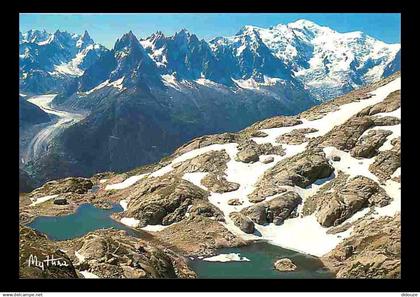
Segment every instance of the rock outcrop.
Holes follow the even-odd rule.
[[[339,245],[326,255],[321,258],[327,267],[336,272],[336,278],[401,278],[401,230],[400,215],[398,214],[393,217],[385,217],[363,221],[357,224],[354,228],[351,236],[343,240]]]
[[[376,175],[379,179],[384,180],[390,179],[391,175],[401,166],[401,155],[400,142],[400,138],[396,138],[391,141],[391,145],[393,145],[392,149],[380,152],[376,157],[373,163],[369,166],[369,170]]]
[[[281,143],[293,145],[296,145],[301,144],[308,141],[308,139],[306,136],[306,134],[317,132],[319,130],[312,128],[301,128],[299,129],[295,129],[288,133],[283,134],[276,139],[276,142]]]
[[[236,191],[241,186],[237,183],[227,181],[225,177],[217,174],[209,173],[201,180],[201,184],[206,187],[209,191],[219,193],[223,193],[227,192]]]
[[[91,180],[86,178],[76,177],[71,177],[63,179],[51,181],[46,183],[41,187],[36,189],[32,192],[30,194],[31,197],[51,195],[62,194],[67,193],[84,194],[88,192],[92,188],[93,184]]]
[[[275,269],[282,272],[287,272],[294,271],[298,268],[297,267],[290,259],[286,258],[282,258],[282,259],[277,260],[274,264]]]
[[[193,278],[197,275],[189,269],[184,258],[168,248],[155,246],[141,239],[128,236],[125,231],[120,231],[109,229],[103,229],[91,232],[80,238],[61,242],[60,245],[72,252],[75,267],[81,271],[86,271],[95,275],[101,278]]]
[[[316,217],[318,221],[321,225],[326,227],[335,226],[341,223],[363,208],[370,206],[384,207],[390,203],[391,199],[386,193],[384,189],[379,186],[380,185],[368,178],[363,176],[357,176],[350,179],[340,187],[335,188],[334,192],[324,193],[321,203],[318,205]]]
[[[180,162],[173,164],[172,166],[174,169],[174,174],[182,175],[186,173],[199,172],[203,172],[220,173],[224,172],[227,168],[227,163],[230,159],[229,155],[227,154],[225,150],[217,150],[213,151],[210,151],[190,159]]]
[[[209,193],[191,183],[176,176],[170,175],[160,177],[150,178],[145,181],[138,183],[127,198],[128,204],[128,209],[124,212],[124,216],[134,218],[140,221],[138,226],[154,225],[158,224],[169,225],[184,219],[186,213],[189,205],[192,205],[195,200],[206,201]]]
[[[229,214],[229,216],[237,227],[241,229],[244,232],[250,234],[254,233],[255,227],[253,221],[241,213],[239,212],[233,212]]]
[[[361,158],[371,158],[377,154],[378,154],[378,150],[385,142],[388,136],[392,134],[392,132],[387,130],[371,130],[364,136],[360,137],[356,143],[356,145],[352,148],[350,152],[351,156]]]
[[[253,163],[259,161],[259,155],[268,155],[273,154],[283,156],[285,152],[281,145],[277,146],[274,146],[270,143],[258,144],[252,140],[245,140],[247,141],[240,142],[237,147],[238,151],[236,158],[240,161],[246,163]]]
[[[44,235],[39,232],[27,227],[20,225],[19,228],[19,277],[32,279],[37,278],[59,279],[64,278],[78,278],[76,271],[68,255],[63,251],[59,247],[56,243],[50,240]]]
[[[295,185],[304,188],[308,186],[317,180],[328,177],[333,173],[334,169],[329,163],[325,156],[325,153],[320,150],[313,149],[311,150],[307,150],[290,158],[286,158],[279,162],[273,167],[265,172],[256,185],[256,188],[248,197],[251,202],[256,202],[263,201],[266,197],[281,193],[285,191],[284,186],[293,186]]]
[[[230,232],[223,226],[215,220],[202,216],[192,216],[180,222],[172,225],[157,233],[156,237],[162,241],[177,247],[185,256],[204,256],[211,255],[217,248],[234,247],[242,246],[246,244],[246,242]]]
[[[297,207],[302,201],[301,197],[295,192],[290,191],[281,195],[270,200],[271,201],[256,203],[256,204],[245,208],[241,210],[241,213],[249,218],[256,223],[262,225],[269,223],[273,223],[276,225],[280,225],[286,219],[295,211]]]

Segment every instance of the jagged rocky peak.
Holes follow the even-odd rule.
[[[94,44],[94,42],[92,38],[90,36],[87,30],[85,30],[83,34],[79,39],[77,42],[76,46],[79,48],[85,48],[90,45]]]
[[[167,38],[162,31],[158,31],[154,33],[149,37],[144,40],[148,40],[156,47],[160,47],[163,45],[159,42],[165,40]]]
[[[200,42],[199,41],[198,37],[194,34],[190,33],[187,29],[183,28],[178,32],[175,33],[172,38],[177,44],[182,45],[194,43]]]
[[[138,49],[142,48],[142,47],[139,41],[132,31],[130,30],[129,32],[124,34],[121,38],[117,39],[117,40],[114,46],[114,51],[120,51],[126,49],[130,49],[130,50],[134,49]]]

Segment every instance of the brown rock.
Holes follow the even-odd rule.
[[[266,197],[281,193],[285,191],[284,186],[292,186],[296,185],[303,188],[308,186],[319,179],[328,177],[333,173],[334,169],[329,163],[323,151],[314,149],[312,150],[307,150],[290,158],[286,158],[279,162],[273,167],[265,172],[256,185],[256,189],[248,196],[249,201],[254,202],[258,202],[264,200]]]
[[[234,199],[229,199],[227,203],[228,205],[237,206],[244,204],[238,199],[236,198],[232,198]]]
[[[238,183],[231,182],[227,181],[225,177],[220,175],[209,173],[201,180],[201,184],[208,188],[209,191],[218,193],[222,193],[234,191],[238,190],[240,186]]]
[[[401,262],[401,247],[400,240],[401,234],[400,215],[398,214],[393,217],[384,217],[368,220],[363,220],[355,225],[350,237],[345,239],[330,252],[321,258],[325,265],[335,272],[337,278],[373,278],[377,279],[392,278],[400,278]]]
[[[388,136],[392,134],[392,132],[388,130],[370,130],[366,135],[361,137],[356,143],[356,145],[352,148],[350,152],[351,156],[355,157],[364,158],[371,158],[377,154],[378,154],[378,150],[385,142]]]
[[[254,233],[254,222],[240,212],[233,212],[229,214],[229,216],[237,227],[241,229],[244,232],[250,234]]]
[[[282,224],[284,220],[288,218],[302,201],[301,197],[295,192],[290,191],[279,196],[274,198],[267,202],[261,202],[251,206],[245,208],[241,210],[241,213],[248,217],[253,221],[258,224],[262,225],[268,223],[273,223],[278,225]]]
[[[274,264],[275,269],[282,272],[287,272],[294,271],[298,268],[297,267],[290,259],[286,258],[282,258],[282,259],[276,261]]]
[[[305,134],[317,132],[319,130],[312,128],[301,128],[299,129],[295,129],[288,133],[283,134],[276,139],[276,142],[281,143],[283,143],[291,145],[296,145],[301,144],[308,141],[308,139]]]
[[[377,206],[382,207],[390,203],[391,199],[381,187],[375,181],[363,176],[357,176],[351,179],[343,186],[337,189],[324,198],[325,203],[318,206],[318,211],[316,215],[318,221],[321,225],[326,227],[335,226],[343,222],[355,213],[365,207],[374,205]]]

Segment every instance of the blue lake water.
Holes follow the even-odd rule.
[[[138,236],[138,233],[130,228],[112,219],[110,215],[115,212],[119,212],[123,210],[121,206],[117,204],[110,209],[101,209],[87,203],[88,204],[83,204],[72,214],[61,216],[44,216],[38,217],[31,222],[28,226],[37,230],[47,235],[51,240],[65,240],[80,237],[92,231],[103,228],[113,228],[127,231],[131,235]]]
[[[233,253],[239,253],[241,257],[249,258],[250,262],[208,262],[197,258],[189,261],[189,265],[197,274],[199,278],[332,278],[335,276],[325,269],[319,259],[289,250],[263,242],[258,242],[245,247],[235,248],[218,249],[218,254]],[[110,209],[104,209],[98,208],[90,204],[83,204],[77,209],[75,213],[63,216],[50,216],[38,217],[27,225],[45,234],[52,240],[65,240],[80,237],[92,231],[103,228],[113,228],[127,231],[129,235],[146,239],[152,236],[148,233],[134,230],[112,219],[110,215],[115,212],[119,212],[123,210],[121,206],[117,204]],[[297,270],[293,272],[279,272],[273,269],[273,265],[276,260],[283,257],[288,257],[298,266]]]
[[[265,242],[259,242],[244,247],[236,248],[228,248],[218,250],[218,254],[239,253],[241,257],[245,257],[251,261],[231,262],[212,262],[196,259],[191,261],[189,266],[196,272],[199,278],[281,278],[285,279],[302,278],[309,279],[334,278],[334,274],[324,268],[323,264],[318,258],[296,252],[278,247]],[[274,269],[273,265],[275,261],[286,256],[293,261],[298,268],[292,272],[280,272]]]

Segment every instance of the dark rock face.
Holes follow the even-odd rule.
[[[364,158],[371,158],[377,154],[379,149],[385,142],[388,136],[392,134],[392,132],[387,130],[370,130],[366,135],[359,138],[355,145],[350,152],[351,156],[355,157]]]
[[[253,221],[241,213],[239,212],[231,212],[229,216],[237,227],[241,229],[244,232],[250,234],[254,233],[255,228],[254,223]]]
[[[401,50],[399,50],[395,57],[385,68],[382,77],[387,77],[391,75],[397,71],[401,69]]]
[[[60,250],[59,246],[55,242],[51,241],[44,235],[30,228],[23,226],[19,226],[19,278],[48,278],[52,279],[71,278],[78,278],[76,271],[70,259],[67,254]],[[52,262],[47,263],[42,261],[47,260],[47,256],[50,259],[61,259],[56,261],[55,267]],[[35,261],[43,262],[44,269],[35,265]]]
[[[66,198],[58,197],[54,199],[53,203],[57,205],[64,205],[68,204],[68,202]]]
[[[192,217],[196,216],[200,216],[215,219],[216,221],[220,221],[224,222],[225,220],[223,212],[215,206],[210,203],[206,201],[195,201],[194,205],[191,208],[189,212]]]
[[[268,135],[268,134],[262,131],[258,131],[260,130],[253,132],[251,132],[250,136],[253,137],[261,137],[261,138],[269,136]]]
[[[273,223],[276,225],[282,224],[284,220],[288,218],[302,201],[301,197],[297,193],[293,192],[287,192],[266,202],[261,202],[251,206],[245,208],[241,210],[241,213],[249,218],[256,223],[262,225],[268,223]]]
[[[391,116],[374,116],[373,119],[375,126],[391,126],[400,124],[400,122],[401,122],[399,118]]]
[[[35,188],[35,182],[24,170],[20,169],[19,170],[19,192],[22,193],[27,193],[31,191]]]
[[[380,187],[377,183],[366,177],[362,176],[357,176],[349,180],[343,185],[341,187],[335,188],[335,192],[324,194],[323,201],[318,207],[318,211],[316,215],[318,221],[322,226],[329,227],[338,225],[350,217],[355,213],[363,208],[370,206],[377,206],[382,207],[387,205],[390,203],[391,199],[386,193],[384,189]]]
[[[355,226],[351,236],[343,240],[337,247],[322,258],[327,267],[336,272],[336,278],[401,278],[401,230],[400,215],[398,214],[393,217],[383,217],[366,221],[362,221]]]
[[[169,225],[184,219],[189,205],[192,205],[195,200],[203,201],[207,200],[208,193],[189,182],[178,177],[170,176],[155,178],[148,178],[146,181],[138,183],[127,199],[129,199],[128,208],[124,216],[133,217],[140,221],[140,227],[159,224],[165,225]]]
[[[264,200],[265,198],[285,191],[281,186],[292,186],[296,185],[303,188],[308,186],[319,179],[328,177],[333,173],[334,169],[329,163],[322,151],[313,149],[315,150],[307,150],[290,158],[285,159],[279,162],[272,168],[264,173],[263,177],[257,182],[255,191],[248,196],[250,202],[256,202]]]
[[[49,122],[51,120],[49,115],[37,106],[27,101],[20,96],[19,99],[19,127],[21,128],[25,128],[32,125]]]

